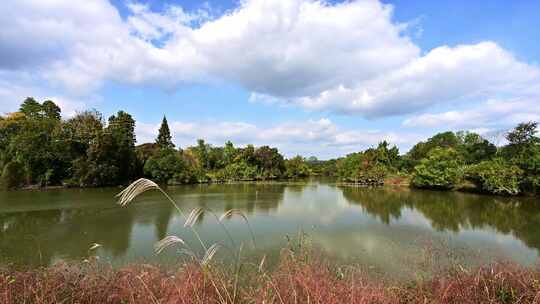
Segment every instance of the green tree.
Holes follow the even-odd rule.
[[[511,146],[514,145],[520,145],[535,144],[539,142],[539,140],[536,136],[538,126],[538,122],[525,122],[519,124],[512,131],[507,134],[506,138]]]
[[[47,100],[43,102],[42,106],[41,106],[44,118],[51,119],[59,121],[61,118],[61,111],[60,107],[50,100]]]
[[[250,144],[244,148],[240,149],[240,153],[237,155],[237,159],[234,161],[237,162],[243,161],[247,164],[251,166],[256,166],[255,150],[254,146]]]
[[[22,164],[16,161],[11,161],[5,165],[0,176],[0,188],[6,189],[10,189],[17,188],[23,185],[25,181],[24,173],[24,169]]]
[[[461,131],[456,134],[459,140],[459,144],[456,148],[465,163],[466,164],[473,164],[478,163],[485,160],[490,160],[496,155],[497,151],[497,147],[482,137],[478,134],[471,132],[465,132]]]
[[[309,176],[311,172],[309,167],[307,163],[304,158],[298,155],[294,157],[285,161],[285,175],[290,178],[301,178]]]
[[[171,148],[164,148],[166,149],[161,149],[153,156],[149,158],[144,166],[144,173],[148,176],[154,180],[159,183],[166,184],[170,181],[176,177],[181,177],[185,166],[181,157],[178,152]]]
[[[282,175],[285,167],[284,160],[283,156],[279,152],[277,148],[272,148],[268,146],[261,146],[256,149],[253,154],[254,159],[254,163],[260,171],[260,177],[263,179],[276,178]]]
[[[135,133],[135,122],[131,115],[123,111],[119,111],[117,114],[110,117],[106,132],[111,134],[116,148],[113,158],[120,173],[117,182],[119,184],[123,184],[128,182],[136,176],[136,162],[137,160],[135,150],[135,144],[136,140]]]
[[[404,159],[404,163],[405,169],[410,170],[419,164],[420,160],[426,158],[430,151],[435,148],[452,148],[456,149],[460,142],[458,136],[454,132],[448,131],[446,132],[438,133],[424,142],[420,142],[413,146]]]
[[[520,192],[520,184],[522,179],[523,171],[518,167],[508,163],[500,157],[492,160],[482,162],[478,164],[470,166],[465,173],[465,178],[473,183],[482,191],[494,194],[515,195]]]
[[[223,154],[225,165],[226,166],[233,163],[233,162],[236,157],[238,152],[231,141],[227,141],[225,144],[223,152]]]
[[[461,165],[458,154],[453,148],[445,148],[436,147],[429,152],[427,158],[421,160],[419,165],[415,166],[412,181],[412,185],[419,188],[429,188],[447,190],[454,188],[462,176],[461,169]]]
[[[31,97],[27,97],[23,102],[20,107],[19,112],[23,113],[26,117],[35,119],[36,118],[40,118],[42,115],[42,105],[33,98]]]
[[[503,148],[501,154],[506,160],[522,169],[524,173],[524,176],[521,185],[522,190],[528,192],[540,192],[540,138],[535,135],[538,133],[538,123],[534,122],[527,122],[525,123],[521,123],[514,129],[507,134],[508,145]]]
[[[73,158],[75,159],[85,154],[91,143],[103,130],[104,124],[103,118],[101,113],[95,110],[90,110],[77,113],[76,115],[65,122],[63,126],[64,135],[69,144],[73,154]]]
[[[74,183],[81,186],[110,186],[114,185],[125,184],[136,177],[138,165],[135,149],[135,122],[129,114],[120,110],[116,115],[111,116],[107,127],[101,131],[99,131],[91,141],[84,156],[77,159],[73,162],[74,179]]]
[[[207,145],[203,139],[198,139],[197,141],[197,145],[194,149],[195,155],[197,159],[198,165],[199,163],[200,168],[205,169],[209,169],[209,157],[208,155],[209,145]]]
[[[160,147],[165,149],[168,148],[174,148],[174,146],[170,132],[170,131],[166,117],[164,116],[162,121],[156,141],[156,142],[159,146]]]

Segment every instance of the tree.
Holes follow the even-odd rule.
[[[197,145],[194,149],[195,153],[199,166],[203,169],[209,169],[208,152],[209,147],[202,138],[197,140]]]
[[[233,162],[238,152],[231,141],[227,141],[225,144],[223,151],[223,154],[225,165],[226,166],[232,163],[234,163]]]
[[[255,150],[253,155],[254,159],[254,163],[260,171],[260,177],[264,179],[271,178],[277,178],[283,174],[284,166],[284,161],[283,156],[279,152],[277,148],[272,148],[268,146],[261,146]]]
[[[92,141],[103,131],[103,126],[104,124],[102,114],[95,110],[89,110],[80,112],[65,122],[63,128],[66,139],[69,143],[73,153],[76,153],[72,156],[76,158],[86,153],[87,150]]]
[[[449,148],[442,148],[438,147],[431,150],[428,154],[427,158],[421,160],[419,165],[415,166],[412,181],[412,185],[418,188],[429,188],[445,190],[451,190],[459,182],[462,175],[458,155],[455,149]]]
[[[128,182],[136,176],[136,161],[135,144],[136,140],[135,133],[135,122],[131,115],[123,111],[119,111],[116,115],[111,116],[109,119],[109,123],[105,131],[111,134],[116,149],[113,156],[115,163],[119,170],[120,174],[117,181],[118,184],[122,184]]]
[[[465,171],[465,178],[473,183],[482,191],[493,194],[516,195],[520,192],[520,186],[523,176],[523,171],[518,167],[508,163],[501,158],[497,158],[489,161],[484,161],[478,164],[471,166]]]
[[[251,166],[252,166],[256,165],[255,156],[255,149],[253,145],[249,144],[244,148],[240,149],[240,152],[234,162],[238,162],[243,161],[247,164]]]
[[[457,149],[466,164],[474,164],[478,163],[482,161],[489,160],[493,158],[497,152],[497,147],[493,144],[479,135],[475,133],[471,132],[458,132],[457,135],[460,140],[460,144],[458,145]]]
[[[136,177],[138,165],[135,149],[135,122],[130,114],[120,110],[117,114],[110,117],[108,125],[105,129],[98,131],[90,142],[85,154],[74,161],[73,166],[74,176],[73,174],[74,183],[81,186],[110,186],[128,183],[131,180]],[[86,117],[88,122],[97,122],[92,118]]]
[[[540,192],[540,138],[536,136],[538,127],[538,122],[526,122],[520,124],[510,132],[507,134],[506,139],[508,140],[509,144],[502,149],[501,154],[506,160],[520,168],[524,173],[524,177],[521,184],[521,190],[528,192]]]
[[[507,134],[506,138],[511,146],[514,145],[521,145],[534,143],[538,143],[539,139],[535,136],[538,131],[538,122],[526,122],[525,123],[521,123],[516,126],[512,131]]]
[[[33,98],[31,97],[27,97],[23,102],[20,107],[19,112],[24,113],[26,117],[31,118],[37,118],[41,117],[42,111],[42,105]]]
[[[164,116],[161,124],[156,142],[159,146],[160,147],[165,149],[168,148],[174,148],[174,146],[166,117]]]
[[[299,156],[299,155],[285,161],[285,175],[290,178],[300,178],[309,176],[311,172],[309,167],[303,157]]]
[[[155,155],[149,158],[144,166],[144,173],[148,176],[154,180],[159,183],[166,184],[171,180],[176,177],[180,177],[185,166],[181,157],[178,152],[171,148],[160,149]]]
[[[457,148],[459,143],[459,139],[454,132],[448,131],[446,132],[438,133],[424,142],[420,142],[413,146],[404,159],[406,169],[411,170],[415,166],[419,164],[420,160],[426,158],[429,152],[433,149],[438,147],[441,148]]]
[[[59,121],[61,118],[61,111],[60,107],[50,100],[47,100],[43,102],[42,106],[41,106],[44,118],[51,119]]]
[[[7,163],[4,167],[0,176],[0,188],[7,189],[18,188],[24,184],[24,169],[22,164],[13,160],[12,162]]]

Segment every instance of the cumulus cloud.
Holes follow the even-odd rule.
[[[328,118],[322,118],[317,120],[312,120],[282,123],[269,126],[264,126],[243,122],[211,121],[184,122],[176,121],[170,123],[170,128],[175,143],[183,147],[194,145],[197,139],[202,138],[211,144],[222,145],[229,140],[241,146],[248,144],[276,146],[289,157],[297,154],[308,155],[318,155],[324,157],[332,157],[341,156],[346,153],[355,152],[376,145],[382,140],[387,140],[403,149],[408,148],[423,137],[417,134],[398,134],[391,132],[372,130],[343,130]],[[159,124],[153,124],[137,123],[136,128],[138,143],[153,142],[158,134]]]
[[[540,96],[540,69],[520,62],[511,54],[492,42],[483,42],[475,45],[463,45],[452,48],[445,46],[436,48],[425,55],[417,58],[406,65],[394,71],[360,83],[353,87],[346,87],[342,85],[330,90],[326,90],[314,97],[302,97],[293,102],[310,109],[323,110],[327,109],[344,113],[355,113],[370,117],[374,117],[408,113],[427,108],[434,105],[454,101],[464,101],[492,96]]]
[[[448,111],[439,113],[427,113],[412,117],[404,120],[403,125],[407,127],[434,128],[467,129],[475,129],[483,133],[487,132],[495,128],[506,127],[511,127],[523,121],[540,121],[540,99],[518,99],[514,100],[490,100],[467,109],[461,110]]]
[[[67,0],[51,1],[7,1],[0,3],[0,11],[14,10],[19,13],[6,15],[0,22],[0,68],[10,69],[40,66],[48,71],[47,78],[65,85],[76,92],[94,89],[107,79],[131,83],[154,83],[170,87],[186,81],[220,80],[239,83],[249,90],[274,96],[296,96],[316,93],[340,84],[349,85],[356,81],[365,80],[404,64],[419,54],[419,49],[402,34],[403,26],[391,22],[392,7],[376,1],[357,1],[334,4],[309,0],[243,0],[237,8],[217,18],[211,18],[204,10],[187,14],[181,7],[171,6],[164,12],[152,12],[144,5],[130,4],[131,15],[124,21],[114,6],[104,0],[86,1],[82,4]]]
[[[82,111],[100,102],[101,98],[95,95],[87,96],[83,98],[73,98],[59,93],[39,85],[35,83],[35,79],[30,75],[24,73],[4,72],[0,71],[0,114],[17,111],[22,101],[27,97],[34,97],[39,101],[52,100],[61,107],[63,117],[67,118],[75,115],[77,111]]]
[[[181,6],[169,5],[161,11],[152,11],[147,5],[129,1],[127,16],[122,17],[117,8],[107,0],[82,1],[60,0],[0,0],[0,11],[17,13],[4,14],[0,21],[0,84],[10,82],[0,88],[4,96],[19,95],[27,85],[12,80],[12,75],[31,74],[42,96],[56,96],[74,105],[109,81],[135,85],[153,85],[172,90],[185,83],[216,82],[232,83],[252,92],[250,101],[297,106],[308,110],[361,116],[369,118],[424,112],[435,105],[449,104],[477,104],[478,100],[498,99],[500,107],[528,99],[531,106],[540,96],[540,67],[519,60],[496,43],[487,41],[469,45],[441,46],[423,53],[410,39],[411,27],[422,28],[415,19],[409,24],[398,24],[393,19],[393,7],[376,0],[360,0],[335,3],[312,0],[242,0],[236,7],[217,16],[208,6],[192,11],[185,11]],[[421,115],[406,121],[405,125],[427,125],[437,120],[458,126],[461,117],[470,117],[470,121],[486,122],[470,126],[484,128],[499,117],[496,111],[486,113],[473,109],[466,113],[454,112]],[[275,141],[281,136],[279,128],[270,132],[249,124],[232,123],[221,126],[223,130],[231,129],[230,134],[216,133],[199,125],[177,125],[179,135],[193,132],[217,138],[250,134],[256,130]],[[368,140],[369,135],[346,134],[342,131],[329,131],[330,127],[319,124],[321,135],[299,128],[311,135],[297,137],[314,141],[323,136],[330,136],[335,144]],[[537,117],[535,113],[521,113],[513,118]],[[396,134],[386,134],[398,141],[403,137]],[[283,130],[296,130],[290,126],[283,126]],[[11,104],[1,108],[13,108]],[[339,136],[331,132],[341,132]]]

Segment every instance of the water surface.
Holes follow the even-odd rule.
[[[527,265],[537,263],[540,246],[540,205],[535,198],[511,198],[460,193],[411,190],[403,187],[365,188],[346,187],[320,181],[281,183],[177,186],[166,189],[186,212],[198,206],[213,210],[218,216],[228,209],[235,208],[242,210],[248,217],[256,239],[257,250],[252,249],[249,232],[241,218],[233,217],[224,221],[237,245],[244,242],[245,254],[256,259],[267,253],[274,260],[291,239],[294,243],[301,231],[305,236],[306,242],[334,261],[362,263],[382,272],[398,274],[413,271],[428,264],[443,264],[453,261],[472,264],[498,259],[510,260]],[[120,189],[104,189],[72,189],[0,192],[0,261],[29,265],[46,265],[61,260],[82,260],[93,254],[114,265],[122,265],[141,260],[168,264],[179,259],[177,249],[172,248],[157,257],[153,252],[153,243],[167,235],[175,234],[180,236],[197,251],[197,242],[183,224],[184,220],[158,192],[146,193],[126,208],[121,208],[115,204],[114,196]],[[195,225],[207,243],[219,242],[229,246],[230,242],[212,215],[206,213]],[[103,246],[94,252],[87,251],[93,242]],[[221,251],[222,258],[227,259],[226,249]]]

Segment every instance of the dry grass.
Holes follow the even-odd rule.
[[[218,268],[206,269],[195,263],[178,267],[178,271],[172,272],[150,265],[135,265],[116,270],[94,262],[72,265],[63,263],[47,268],[25,271],[6,269],[0,270],[0,302],[8,304],[15,303],[211,303],[274,303],[278,304],[307,303],[397,303],[464,303],[540,303],[540,270],[506,263],[497,263],[469,271],[463,270],[450,272],[422,282],[394,284],[370,280],[369,275],[356,268],[333,267],[319,259],[296,258],[290,254],[284,254],[280,264],[276,269],[268,273],[260,271],[257,267],[247,267],[243,272],[240,287],[236,289],[234,276]],[[213,282],[220,282],[218,287]]]
[[[236,215],[244,219],[252,235],[254,246],[255,239],[247,218],[240,210],[229,210],[219,218],[210,210],[195,208],[187,218],[175,201],[153,182],[141,178],[119,194],[121,206],[126,206],[140,194],[149,190],[160,190],[186,220],[185,226],[193,232],[206,252],[199,258],[179,236],[168,236],[154,245],[157,253],[172,245],[183,246],[192,257],[190,263],[175,267],[173,271],[146,264],[132,265],[118,270],[92,259],[88,262],[71,264],[61,263],[51,267],[23,271],[8,267],[0,269],[0,303],[34,303],[38,304],[67,303],[95,304],[100,303],[252,303],[268,304],[325,303],[331,304],[346,303],[366,303],[395,304],[418,303],[462,304],[485,303],[540,303],[540,269],[524,267],[508,263],[497,263],[471,270],[465,269],[458,265],[431,278],[407,283],[382,282],[356,266],[336,267],[306,249],[301,234],[298,244],[289,243],[289,247],[283,250],[279,265],[271,271],[265,271],[265,255],[257,266],[241,260],[242,244],[236,252],[234,265],[210,265],[212,259],[223,245],[216,243],[207,247],[195,229],[194,224],[204,211],[212,213],[234,245],[234,241],[223,223],[223,219]],[[102,245],[94,244],[89,248],[89,253]]]

